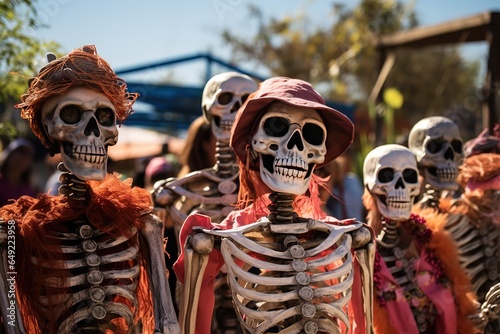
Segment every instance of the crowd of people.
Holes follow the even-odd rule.
[[[260,83],[238,72],[216,74],[205,86],[199,117],[189,127],[182,156],[166,154],[144,158],[142,168],[129,180],[119,180],[105,148],[119,140],[113,127],[127,116],[137,95],[126,91],[126,85],[97,54],[94,46],[84,46],[59,59],[52,58],[31,83],[19,106],[35,135],[50,152],[51,171],[43,188],[34,184],[35,145],[24,137],[6,142],[0,154],[0,223],[15,221],[19,259],[17,267],[19,315],[18,324],[35,333],[109,330],[113,332],[221,333],[294,331],[311,333],[336,332],[389,334],[412,333],[499,333],[497,298],[500,282],[500,132],[487,130],[465,143],[456,124],[442,115],[422,119],[409,132],[407,145],[391,143],[374,148],[363,160],[362,176],[355,173],[354,124],[342,113],[327,106],[322,96],[306,81],[285,77],[272,77]],[[3,307],[0,325],[9,326],[9,309]],[[1,298],[8,297],[7,291],[0,291]]]

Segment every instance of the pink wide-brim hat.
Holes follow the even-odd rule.
[[[325,157],[325,161],[317,166],[318,168],[325,165],[346,151],[353,142],[354,130],[354,126],[347,116],[336,110],[325,105],[325,101],[321,95],[307,82],[298,79],[294,79],[286,77],[273,77],[262,82],[256,92],[252,93],[245,103],[238,111],[232,130],[230,145],[239,159],[244,163],[246,163],[247,152],[254,132],[258,123],[263,115],[262,111],[271,103],[275,101],[279,101],[290,105],[307,108],[311,108],[317,110],[325,122],[327,133],[326,144],[327,152]]]

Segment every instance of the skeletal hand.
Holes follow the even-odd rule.
[[[151,192],[151,194],[155,206],[165,207],[169,206],[173,203],[174,199],[173,193],[170,189],[166,188],[166,185],[169,180],[168,179],[166,180],[162,180],[158,181],[154,184],[153,189]]]
[[[474,323],[475,327],[479,329],[482,333],[483,330],[486,326],[488,322],[483,312],[479,312],[472,315],[467,316],[468,320],[472,321]]]
[[[478,316],[482,321],[479,327],[481,329],[485,328],[491,321],[497,321],[500,316],[500,283],[495,284],[497,285],[492,286],[486,295],[485,300],[481,306],[481,311]]]

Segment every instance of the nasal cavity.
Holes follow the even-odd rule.
[[[395,189],[401,188],[402,189],[406,188],[405,187],[405,185],[401,177],[397,180],[395,187]]]
[[[452,147],[448,147],[448,148],[445,153],[444,156],[446,160],[453,160],[454,158],[454,154],[452,149],[450,148]]]
[[[230,111],[230,113],[232,113],[237,112],[241,105],[242,104],[238,101],[236,101]]]
[[[98,137],[100,136],[100,132],[95,117],[92,117],[89,121],[84,131],[85,136],[90,136],[93,132],[94,136]]]
[[[288,142],[287,147],[290,151],[295,146],[297,147],[299,151],[302,151],[304,148],[303,142],[300,134],[299,131],[295,131]]]

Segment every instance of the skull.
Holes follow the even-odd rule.
[[[59,143],[63,162],[67,169],[81,179],[86,180],[102,180],[107,174],[107,147],[117,144],[118,130],[116,125],[115,108],[106,96],[96,91],[82,87],[70,88],[65,94],[49,98],[42,106],[42,121],[49,137],[54,143]]]
[[[316,110],[309,108],[303,108],[278,102],[274,102],[260,121],[257,131],[252,138],[252,149],[259,154],[260,174],[263,181],[271,190],[299,195],[304,194],[308,188],[311,176],[316,164],[324,162],[326,151],[326,129],[321,117]]]
[[[411,130],[409,136],[409,148],[416,156],[419,169],[421,172],[425,182],[429,184],[434,190],[458,190],[458,184],[456,181],[459,167],[463,161],[464,156],[463,149],[463,141],[458,126],[451,120],[447,118],[439,116],[434,116],[419,121]]]
[[[410,150],[403,146],[394,144],[389,144],[380,146],[371,151],[365,158],[363,167],[364,177],[364,183],[370,193],[374,196],[376,204],[382,216],[393,221],[400,221],[409,219],[414,200],[418,195],[420,191],[420,184],[418,176],[417,162],[414,155]]]
[[[236,112],[246,100],[250,94],[254,92],[257,88],[257,84],[248,76],[235,72],[225,72],[212,77],[205,86],[202,97],[202,105],[203,115],[211,125],[213,134],[217,140],[227,142],[229,141],[231,129],[235,119]]]

